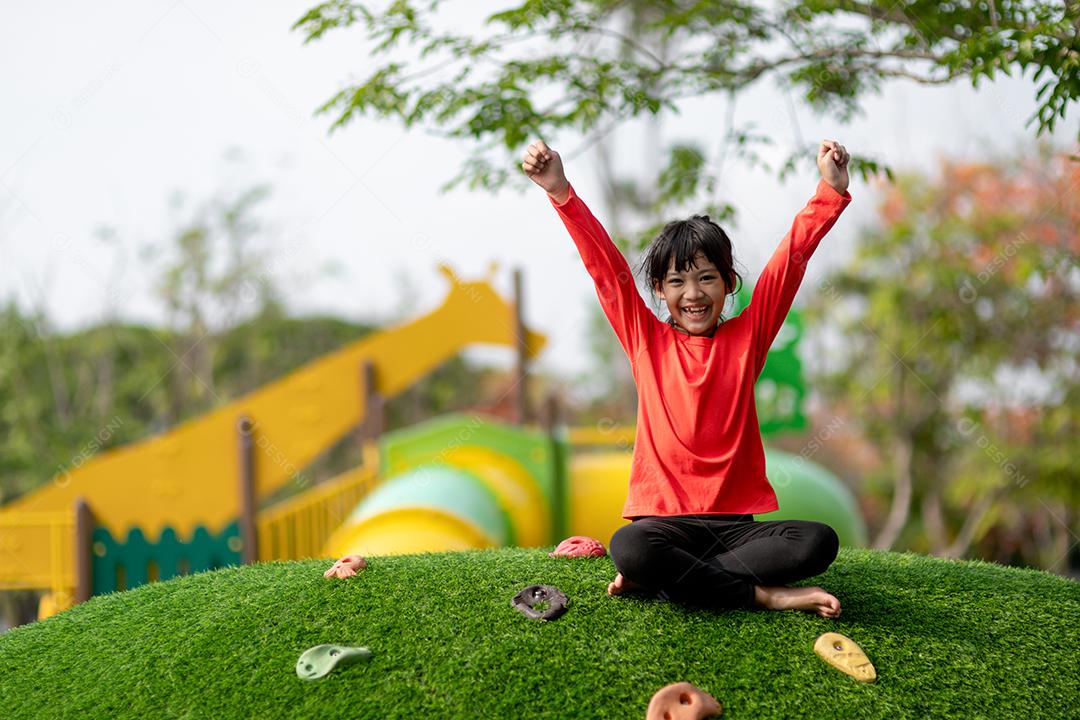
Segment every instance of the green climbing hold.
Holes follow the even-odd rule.
[[[322,644],[306,650],[297,661],[296,672],[301,679],[312,680],[321,678],[339,665],[343,667],[361,660],[367,660],[371,658],[372,652],[366,647],[349,647],[330,644]]]

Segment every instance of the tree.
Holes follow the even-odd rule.
[[[269,194],[269,187],[256,185],[231,196],[223,192],[192,211],[192,216],[180,224],[168,257],[160,267],[156,290],[166,309],[168,325],[179,345],[178,350],[166,345],[175,355],[178,372],[170,373],[168,380],[171,387],[169,426],[186,416],[209,409],[219,402],[219,394],[214,388],[214,360],[217,341],[221,333],[238,324],[242,316],[252,316],[259,310],[255,301],[262,291],[264,301],[269,299],[265,294],[271,285],[261,266],[259,255],[251,246],[252,240],[264,232],[254,215],[259,205]],[[177,197],[173,204],[183,210],[183,197]]]
[[[891,494],[890,510],[878,529],[874,547],[886,549],[905,539],[938,555],[961,556],[997,522],[1016,521],[1018,514],[1053,514],[1058,548],[1079,519],[1074,510],[1080,503],[1080,472],[1070,460],[1080,449],[1080,377],[1075,356],[1080,338],[1078,254],[1080,250],[1080,167],[1044,146],[1034,155],[988,163],[943,163],[941,177],[932,181],[914,174],[902,176],[894,187],[886,188],[880,207],[880,224],[863,232],[853,260],[820,283],[808,308],[808,320],[817,330],[838,325],[843,337],[842,354],[814,370],[811,381],[838,412],[858,419],[866,436],[892,464],[885,476],[870,479],[869,490]],[[1025,371],[1034,379],[1022,384],[1016,378]],[[1041,554],[1028,548],[1027,560],[1038,560]]]
[[[804,0],[783,2],[776,8],[735,0],[529,0],[485,18],[485,32],[471,35],[447,29],[445,1],[392,0],[382,12],[349,0],[328,0],[310,9],[294,25],[310,43],[335,30],[359,25],[374,44],[373,55],[394,53],[383,65],[375,64],[365,79],[339,90],[318,109],[333,117],[332,131],[363,115],[400,120],[406,127],[421,126],[449,137],[475,141],[481,146],[448,184],[495,189],[517,177],[520,150],[532,136],[550,137],[565,128],[591,137],[587,145],[627,120],[678,111],[679,99],[717,95],[733,98],[768,76],[801,95],[815,110],[833,112],[842,122],[860,112],[859,101],[893,77],[936,85],[968,79],[972,84],[1031,68],[1038,85],[1034,115],[1038,134],[1049,133],[1080,94],[1080,7],[1077,3],[972,1]],[[652,186],[660,190],[647,204],[661,207],[712,192],[718,175],[693,142],[675,144]],[[729,126],[725,135],[733,157],[771,169],[756,152],[772,139],[749,126]],[[815,155],[812,146],[794,148],[777,170],[781,176]],[[883,169],[873,159],[853,158],[851,168],[866,178]],[[407,58],[406,45],[417,57]]]
[[[691,139],[660,148],[659,123],[684,97],[719,94],[729,98],[730,112],[739,93],[769,75],[800,92],[814,108],[838,113],[844,120],[859,111],[858,99],[895,76],[937,85],[967,76],[974,83],[1033,64],[1037,75],[1051,71],[1040,89],[1039,132],[1050,130],[1080,90],[1075,83],[1080,12],[1051,3],[1008,5],[914,3],[812,1],[786,4],[777,11],[742,2],[603,0],[529,0],[487,16],[480,33],[463,34],[447,28],[448,11],[469,12],[465,5],[395,0],[377,11],[370,3],[331,0],[313,7],[293,25],[312,43],[331,31],[359,26],[387,61],[370,69],[366,78],[339,91],[318,110],[333,117],[332,132],[362,115],[393,119],[482,146],[445,187],[458,184],[495,189],[519,177],[518,160],[525,140],[567,129],[590,136],[582,148],[565,153],[569,158],[592,146],[597,148],[607,223],[615,241],[629,254],[643,247],[679,205],[690,205],[719,222],[736,223],[735,208],[714,193],[726,160],[735,159],[769,168],[757,151],[772,140],[749,126],[735,127],[729,112],[719,157],[707,160],[701,144]],[[606,140],[617,125],[640,116],[650,121],[642,159],[648,175],[638,181],[615,177]],[[614,336],[602,329],[589,339],[595,357],[606,365],[613,354]],[[781,176],[815,154],[812,147],[795,147],[778,169]],[[855,158],[851,166],[865,178],[880,169],[874,159]],[[624,395],[630,378],[606,375],[611,392]],[[838,23],[856,27],[837,32],[831,26]]]

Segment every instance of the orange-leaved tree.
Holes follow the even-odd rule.
[[[898,546],[959,558],[976,546],[985,557],[1064,571],[1077,540],[1080,470],[1071,460],[1080,450],[1080,373],[1077,368],[1080,328],[1077,300],[1080,282],[1080,164],[1044,145],[1024,155],[990,162],[943,161],[937,179],[902,173],[895,184],[883,188],[878,224],[863,231],[852,261],[823,279],[807,311],[812,333],[828,327],[841,331],[843,352],[813,364],[811,382],[834,413],[852,418],[881,457],[880,471],[867,478],[862,491],[877,495],[879,512],[872,520],[875,548]],[[1016,548],[993,547],[993,537],[1013,537],[1026,528],[1028,537]]]

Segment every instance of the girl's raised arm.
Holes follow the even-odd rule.
[[[747,314],[750,322],[755,373],[755,377],[761,373],[769,349],[788,313],[805,273],[807,262],[824,236],[828,233],[852,198],[847,190],[848,176],[847,168],[849,156],[843,146],[833,141],[823,141],[818,153],[818,166],[822,176],[814,195],[796,216],[790,230],[785,236],[762,272],[753,290],[750,303],[743,314]]]
[[[644,346],[649,323],[658,322],[639,294],[628,262],[611,240],[605,229],[575,193],[565,176],[560,156],[540,140],[530,145],[523,159],[522,168],[529,177],[547,192],[551,202],[558,212],[577,247],[586,268],[594,282],[601,306],[632,364]]]

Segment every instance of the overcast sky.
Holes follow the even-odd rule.
[[[463,278],[483,277],[491,260],[501,264],[496,286],[509,295],[513,265],[525,268],[528,323],[551,338],[540,368],[574,374],[586,368],[587,309],[598,301],[572,244],[542,192],[438,192],[456,172],[467,148],[393,123],[362,119],[328,137],[329,117],[314,118],[314,109],[346,82],[370,71],[362,31],[335,32],[306,47],[290,26],[313,2],[166,2],[8,4],[0,29],[0,249],[0,298],[15,297],[23,307],[43,306],[61,328],[70,329],[100,321],[112,309],[131,319],[162,322],[164,311],[152,292],[153,267],[138,257],[141,244],[166,242],[184,214],[169,207],[178,191],[195,203],[262,181],[272,186],[272,199],[263,205],[267,273],[281,285],[291,310],[383,322],[425,312],[441,301],[447,287],[435,264],[446,260]],[[1008,79],[973,91],[968,83],[933,89],[902,81],[887,85],[882,96],[865,100],[866,114],[847,127],[813,114],[764,81],[737,102],[736,123],[754,121],[777,141],[779,155],[797,139],[838,138],[851,152],[872,154],[900,168],[933,169],[940,155],[972,159],[1034,143],[1034,128],[1023,126],[1035,107],[1030,79]],[[818,181],[808,173],[779,184],[772,176],[726,164],[722,192],[740,211],[740,224],[733,234],[737,258],[753,281]],[[799,297],[829,268],[845,261],[860,226],[874,222],[872,189],[853,178],[853,203],[819,248]],[[710,153],[718,150],[727,105],[718,100],[686,102],[680,116],[664,123],[663,140],[707,139]],[[603,222],[594,157],[588,152],[568,163],[568,176]],[[621,168],[630,174],[645,157],[639,127],[619,133]],[[1075,138],[1075,108],[1057,135],[1060,146]],[[102,225],[114,229],[117,241],[109,246],[94,237]],[[569,152],[581,138],[548,138],[555,148]],[[503,354],[480,352],[473,355],[498,359]]]

